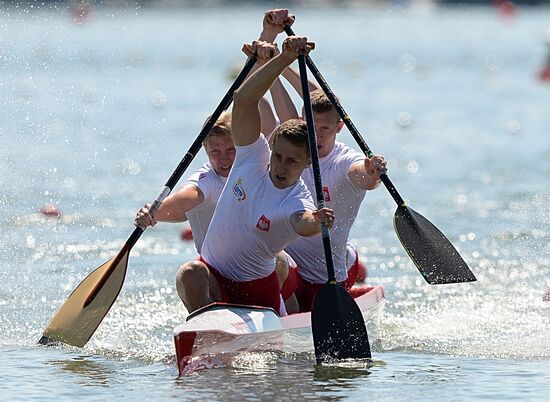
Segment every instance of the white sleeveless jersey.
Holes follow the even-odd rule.
[[[204,200],[186,213],[193,235],[193,240],[199,254],[211,220],[219,197],[226,182],[227,178],[217,174],[210,163],[205,163],[194,173],[187,179],[185,185],[192,185],[198,188],[204,196]]]
[[[347,278],[347,270],[354,261],[348,262],[346,246],[351,227],[357,216],[360,205],[367,191],[358,188],[349,178],[348,172],[351,165],[364,160],[365,156],[352,149],[340,142],[336,142],[335,147],[328,156],[320,159],[321,176],[326,206],[333,209],[335,218],[333,227],[330,231],[330,236],[335,272],[337,281],[342,282]],[[323,248],[322,237],[318,235],[309,238],[301,237],[285,249],[297,263],[300,275],[305,279],[313,283],[325,283],[328,278]],[[302,178],[312,193],[316,192],[315,187],[312,167],[303,171]]]
[[[295,212],[316,209],[310,193],[301,178],[289,188],[279,189],[274,186],[269,175],[268,166],[270,155],[269,146],[264,136],[260,135],[259,139],[254,143],[246,146],[237,146],[236,158],[229,176],[221,195],[202,248],[202,257],[226,278],[240,282],[262,278],[272,273],[275,268],[275,256],[285,247],[299,237],[291,225],[290,216]]]

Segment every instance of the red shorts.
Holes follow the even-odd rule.
[[[295,293],[298,301],[299,307],[299,312],[306,312],[312,310],[314,300],[316,295],[320,289],[324,284],[320,284],[312,283],[304,279],[298,274],[298,282],[297,287]]]
[[[278,314],[280,307],[280,289],[276,271],[266,277],[249,281],[237,282],[225,277],[209,264],[201,257],[197,259],[205,264],[210,272],[216,279],[219,285],[223,302],[266,307],[272,307]]]
[[[342,283],[346,290],[348,290],[356,283],[358,275],[359,270],[359,266],[360,264],[357,252],[355,254],[355,260],[353,264],[348,270],[348,276],[346,280]]]
[[[293,266],[289,266],[289,270],[288,275],[281,289],[281,294],[284,301],[288,300],[295,292],[298,286],[299,276],[298,272],[297,267]]]
[[[298,281],[295,293],[299,304],[300,312],[311,311],[313,307],[314,300],[317,293],[324,284],[312,283],[302,278],[298,272]],[[360,264],[357,252],[354,264],[348,269],[348,277],[342,284],[346,290],[349,290],[355,283],[357,279],[358,268]]]

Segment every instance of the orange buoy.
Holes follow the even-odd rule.
[[[550,65],[548,65],[539,72],[539,78],[541,81],[550,82]]]
[[[42,207],[39,211],[41,215],[48,217],[61,217],[62,213],[55,205],[51,204],[46,204],[46,205]]]
[[[515,4],[511,1],[507,0],[493,0],[493,4],[497,9],[501,17],[505,20],[509,22],[516,17],[517,13],[517,8]]]
[[[191,241],[193,240],[193,236],[192,231],[190,227],[187,227],[183,229],[181,233],[181,239],[184,241]]]

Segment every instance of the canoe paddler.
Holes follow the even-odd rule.
[[[214,125],[203,142],[203,146],[208,158],[208,163],[204,164],[187,179],[183,187],[166,198],[162,203],[153,218],[148,211],[151,205],[147,204],[138,211],[134,223],[144,229],[149,226],[153,226],[158,222],[182,222],[189,221],[193,234],[193,239],[196,249],[199,254],[219,196],[235,159],[235,148],[231,135],[231,112],[223,112]]]
[[[235,158],[235,148],[231,134],[231,112],[223,112],[214,125],[203,142],[204,149],[208,158],[208,163],[204,164],[188,178],[182,188],[172,194],[164,200],[153,218],[149,213],[150,203],[140,209],[136,215],[135,224],[143,229],[149,226],[154,226],[158,222],[169,222],[178,223],[188,221],[193,234],[192,239],[199,254],[219,197],[224,186]],[[296,264],[284,251],[277,256],[277,273],[282,291],[283,301],[289,300],[290,311],[297,311],[297,302],[292,298],[295,287],[296,279],[295,270]],[[269,135],[276,126],[276,119],[267,101],[263,97],[258,105],[261,115],[261,132]],[[255,49],[260,58],[266,59],[268,54],[272,52],[272,46],[258,44]],[[278,116],[280,120],[287,118]],[[293,273],[289,277],[289,271]]]
[[[386,161],[379,155],[368,158],[340,142],[336,141],[337,134],[342,130],[344,123],[326,95],[314,83],[310,81],[311,101],[320,160],[321,174],[326,205],[333,209],[338,218],[330,234],[332,251],[337,281],[341,282],[348,289],[355,284],[360,264],[358,253],[349,241],[350,229],[356,218],[362,201],[367,191],[376,189],[380,184],[380,176],[387,171]],[[296,295],[301,311],[310,311],[315,295],[328,280],[321,236],[300,237],[284,249],[296,261],[298,272]],[[294,18],[285,8],[267,11],[264,16],[261,39],[270,42],[274,42],[278,34],[284,32],[285,25],[292,25]],[[282,74],[301,96],[302,93],[300,78],[296,71],[288,67]],[[311,192],[315,191],[313,169],[309,167],[304,170],[302,178]],[[276,102],[285,101],[283,97],[273,97],[275,108],[292,109],[287,105],[277,105]]]
[[[301,236],[313,236],[320,233],[321,220],[332,228],[334,217],[331,208],[317,210],[309,192],[300,176],[310,162],[306,123],[301,120],[288,120],[273,131],[271,151],[265,136],[260,133],[260,117],[258,102],[281,72],[297,58],[298,54],[306,54],[314,47],[303,37],[288,37],[283,44],[282,52],[253,73],[234,95],[232,134],[236,150],[236,158],[219,200],[201,250],[201,257],[178,271],[177,285],[188,310],[193,311],[214,301],[270,307],[280,312],[280,289],[275,270],[276,257],[287,245]],[[249,46],[254,52],[261,43],[254,42]]]
[[[349,240],[350,230],[357,217],[361,203],[368,191],[380,187],[380,175],[387,173],[387,164],[383,156],[377,155],[369,158],[335,139],[344,124],[329,100],[322,90],[316,90],[311,93],[311,101],[317,138],[324,197],[327,205],[334,210],[339,218],[330,232],[332,252],[336,278],[347,289],[351,288],[356,282],[360,262],[358,253]],[[301,311],[310,311],[317,292],[328,280],[321,236],[307,238],[299,238],[284,249],[296,262],[298,271],[296,295]],[[314,178],[312,168],[307,168],[301,177],[310,189],[314,189]]]

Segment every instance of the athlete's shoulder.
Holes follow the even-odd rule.
[[[305,209],[312,209],[312,210],[316,209],[312,193],[301,177],[294,185],[292,190],[289,194],[288,201],[293,200],[299,199],[307,208]]]
[[[210,164],[211,163],[205,163],[192,174],[186,181],[186,185],[192,185],[198,188],[202,191],[205,198],[212,196],[217,199],[221,190],[225,184],[226,178],[218,175]]]
[[[362,160],[366,157],[356,150],[343,143],[338,142],[335,144],[334,155],[334,163],[338,164],[342,164],[349,165]]]
[[[258,138],[254,143],[246,145],[236,145],[236,157],[233,166],[234,167],[250,164],[258,165],[262,165],[267,164],[269,160],[270,152],[269,144],[263,134],[260,134]]]
[[[195,180],[197,181],[203,179],[209,175],[214,174],[215,174],[215,172],[210,163],[205,163],[199,167],[189,178],[188,181],[191,180]]]

